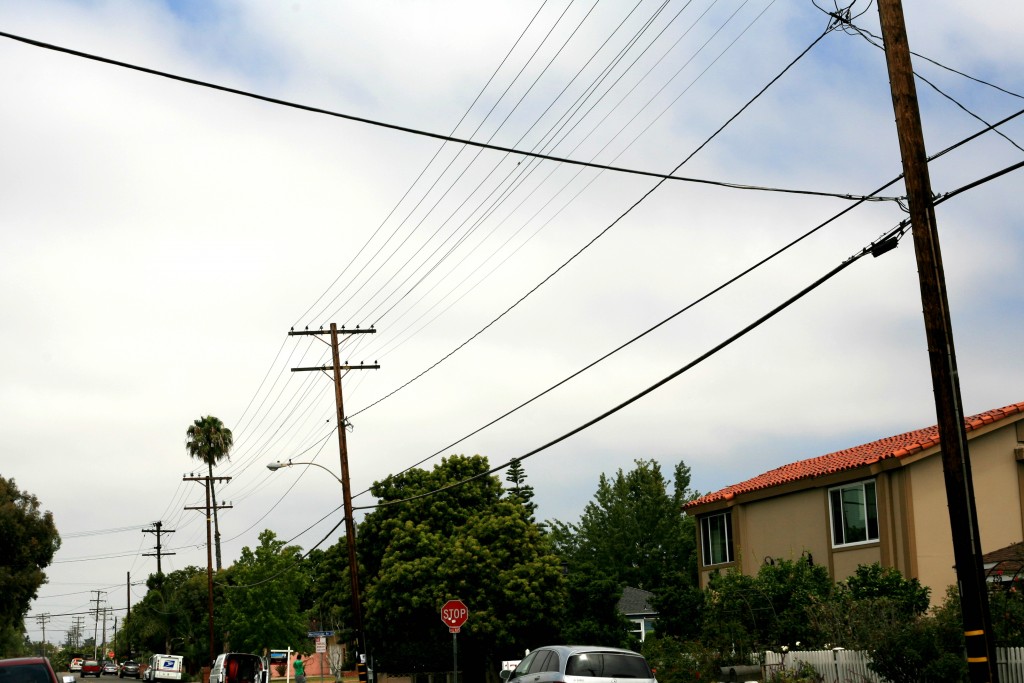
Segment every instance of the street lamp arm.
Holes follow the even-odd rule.
[[[286,462],[278,461],[267,464],[267,468],[272,471],[275,471],[284,467],[289,467],[295,465],[315,466],[327,472],[340,484],[344,485],[341,479],[328,468],[315,462],[294,462],[290,460]]]

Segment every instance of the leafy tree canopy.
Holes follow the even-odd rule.
[[[703,620],[706,642],[722,650],[753,651],[795,646],[798,642],[805,647],[821,646],[819,632],[812,626],[807,616],[808,609],[814,602],[827,600],[832,592],[833,584],[826,568],[803,559],[793,560],[775,560],[762,566],[756,576],[748,576],[732,571],[711,578],[704,603]]]
[[[5,650],[18,642],[23,619],[40,586],[47,582],[44,570],[51,562],[61,543],[52,515],[49,511],[43,512],[38,499],[30,493],[19,490],[14,480],[0,477],[0,549],[0,609],[0,629],[4,634]]]
[[[559,553],[565,558],[571,573],[576,565],[589,564],[602,567],[621,585],[654,591],[665,584],[669,576],[676,576],[681,569],[696,574],[694,521],[681,513],[681,506],[694,495],[690,488],[690,470],[682,462],[675,466],[673,491],[669,492],[669,486],[658,463],[653,460],[636,460],[634,469],[626,474],[620,469],[612,479],[602,474],[593,500],[587,504],[578,524],[554,523],[556,541]]]
[[[500,659],[519,658],[524,650],[554,640],[555,618],[564,612],[565,601],[562,568],[549,543],[520,501],[506,498],[498,477],[486,474],[489,468],[486,457],[452,455],[429,471],[415,469],[374,484],[371,490],[381,503],[360,525],[358,545],[365,587],[363,593],[369,646],[380,669],[393,673],[448,670],[451,638],[440,619],[440,608],[446,600],[460,598],[469,608],[471,616],[459,635],[459,656],[467,671],[494,671]],[[472,478],[467,482],[451,488],[444,487]]]
[[[700,601],[700,591],[696,587],[695,531],[693,519],[681,513],[681,506],[696,494],[690,489],[690,469],[680,462],[675,467],[671,491],[658,463],[653,460],[636,460],[634,469],[627,473],[620,469],[614,477],[601,476],[594,499],[586,505],[579,523],[552,522],[552,537],[566,566],[571,605],[576,605],[571,619],[566,623],[564,635],[575,642],[596,642],[629,646],[628,623],[616,608],[624,586],[646,589],[655,593],[654,601],[669,632],[679,634],[692,631],[697,615],[694,610]]]
[[[115,649],[119,656],[133,656],[142,660],[144,654],[153,653],[182,654],[185,658],[186,667],[191,671],[197,670],[209,657],[208,608],[208,593],[207,570],[189,566],[167,574],[151,574],[147,580],[148,591],[143,599],[133,607],[116,636]],[[220,604],[221,593],[219,584],[215,583],[215,603]]]
[[[253,549],[243,547],[239,559],[230,570],[230,581],[223,592],[225,596],[223,625],[226,639],[232,651],[262,654],[263,649],[289,647],[299,650],[306,642],[307,618],[301,604],[307,578],[301,567],[302,555],[298,546],[288,546],[270,530],[265,530],[259,535],[260,545]]]

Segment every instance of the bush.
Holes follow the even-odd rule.
[[[870,668],[893,683],[951,683],[968,680],[962,633],[962,627],[934,617],[922,617],[895,632],[872,652],[872,662]]]
[[[668,636],[647,635],[642,647],[642,653],[655,673],[659,683],[688,683],[695,680],[710,681],[718,680],[719,670],[715,654],[697,642],[687,642]]]

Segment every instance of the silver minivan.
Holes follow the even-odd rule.
[[[501,678],[509,683],[552,683],[562,681],[580,683],[607,683],[629,679],[630,683],[657,683],[655,677],[643,656],[630,650],[606,647],[576,646],[545,646],[528,653],[512,671],[501,670]]]

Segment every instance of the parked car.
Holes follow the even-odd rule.
[[[121,663],[118,675],[120,678],[129,677],[140,679],[140,667],[139,663],[132,660],[128,660]]]
[[[256,655],[245,653],[224,653],[217,657],[210,671],[209,683],[268,683],[269,672],[263,659]]]
[[[83,678],[90,675],[100,677],[102,673],[102,665],[96,660],[85,660],[80,670],[80,676]]]
[[[70,660],[69,667],[69,672],[80,672],[85,658],[75,657]]]
[[[19,658],[0,659],[0,681],[26,681],[32,683],[61,683],[48,659],[43,657],[23,657]],[[74,683],[75,679],[73,675],[64,675],[62,683]]]
[[[105,660],[102,664],[101,671],[102,675],[118,675],[118,667],[116,663],[110,660]]]
[[[501,678],[509,683],[553,683],[583,677],[589,683],[611,683],[616,680],[629,679],[631,683],[657,683],[654,675],[643,656],[629,650],[605,647],[563,646],[546,646],[534,650],[525,656],[513,671],[504,670],[500,672]]]

